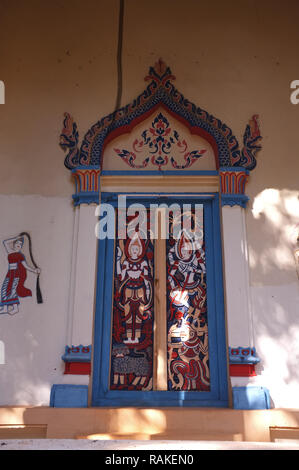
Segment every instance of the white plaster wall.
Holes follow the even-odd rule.
[[[78,345],[82,344],[86,346],[92,344],[93,340],[92,336],[94,315],[96,271],[97,267],[97,240],[95,232],[96,223],[98,219],[95,214],[97,205],[93,204],[82,204],[75,209],[76,213],[74,228],[74,238],[72,272],[69,296],[68,321],[68,345]]]
[[[266,187],[250,201],[244,214],[247,227],[248,266],[249,272],[247,294],[249,298],[249,310],[247,318],[242,328],[238,319],[238,311],[228,321],[229,338],[235,342],[230,346],[255,346],[261,361],[256,367],[256,376],[249,378],[231,377],[232,386],[258,385],[267,387],[270,393],[272,407],[279,408],[299,408],[299,373],[298,369],[299,357],[299,279],[296,270],[294,252],[299,229],[299,191]],[[237,286],[241,276],[240,265],[238,268],[238,247],[240,243],[235,239],[235,250],[236,258],[234,262],[235,268],[231,273],[228,285],[232,285],[234,278]],[[250,342],[247,344],[241,343],[247,330],[252,333],[248,336]],[[255,174],[252,174],[250,181],[254,183]],[[240,344],[235,343],[239,336]],[[244,315],[241,310],[240,318]],[[243,258],[239,256],[240,263]]]
[[[0,405],[49,405],[50,390],[53,383],[64,383],[67,378],[63,376],[64,364],[61,359],[66,343],[68,294],[69,290],[73,223],[73,211],[70,198],[56,197],[44,197],[36,195],[18,196],[0,195],[0,278],[1,286],[7,271],[7,255],[2,244],[4,239],[17,235],[24,230],[31,234],[34,259],[41,269],[40,283],[44,302],[37,305],[35,292],[36,276],[28,271],[25,286],[32,290],[32,297],[20,298],[19,313],[12,315],[4,314],[0,316],[0,339],[3,343],[5,351],[5,363],[0,365]],[[26,255],[26,261],[31,264],[30,260]],[[24,255],[26,250],[24,245]]]
[[[223,256],[224,274],[224,282],[226,301],[227,325],[228,346],[232,347],[245,346],[243,347],[253,346],[252,331],[252,318],[249,291],[248,264],[247,245],[246,230],[244,224],[244,209],[237,205],[232,207],[228,206],[223,206],[222,211]]]
[[[248,378],[242,377],[231,377],[233,386],[258,385],[269,389],[271,401],[271,406],[277,408],[298,408],[299,384],[298,374],[299,351],[299,336],[298,313],[299,291],[298,282],[291,285],[285,286],[251,287],[251,294],[253,301],[254,343],[261,361],[255,368],[257,376]]]
[[[299,356],[299,326],[298,317],[299,311],[298,307],[299,303],[299,283],[295,282],[289,285],[275,286],[251,287],[251,293],[253,301],[254,315],[254,330],[255,344],[262,362],[257,367],[257,376],[254,382],[264,385],[269,389],[272,401],[272,405],[277,408],[285,407],[288,408],[298,408],[299,386],[299,374],[298,370]]]

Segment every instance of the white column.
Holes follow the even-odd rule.
[[[247,247],[245,220],[245,209],[237,205],[231,207],[226,205],[222,207],[223,240],[224,248],[224,262],[226,307],[227,313],[228,341],[230,347],[247,346],[253,346],[252,327],[251,306],[249,290],[249,277]]]
[[[76,346],[81,344],[85,346],[92,344],[94,308],[96,281],[96,272],[97,240],[95,234],[96,219],[95,214],[96,204],[80,204],[76,209],[74,229],[73,248],[73,256],[69,304],[68,345]]]

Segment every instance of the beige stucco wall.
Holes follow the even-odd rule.
[[[299,106],[290,103],[290,82],[299,78],[297,46],[299,39],[298,19],[299,7],[297,0],[286,0],[283,5],[277,0],[254,0],[205,2],[173,0],[125,0],[123,51],[123,92],[121,104],[126,105],[146,87],[143,79],[150,67],[161,56],[176,76],[175,86],[191,101],[217,117],[230,126],[242,145],[242,136],[249,118],[255,113],[259,114],[263,139],[257,167],[252,173],[246,190],[251,199],[246,212],[249,264],[250,295],[254,343],[262,359],[259,375],[260,383],[269,386],[275,406],[298,406],[299,373],[296,366],[298,359],[298,308],[299,284],[294,265],[293,252],[299,215],[298,202],[298,151]],[[47,389],[44,395],[32,398],[32,404],[46,404],[51,384],[64,379],[42,371],[61,367],[60,355],[66,334],[68,293],[71,259],[70,245],[73,231],[73,213],[69,203],[73,188],[70,174],[63,165],[64,155],[58,144],[64,112],[68,110],[77,122],[81,139],[92,124],[114,109],[117,90],[116,62],[118,17],[118,2],[114,0],[54,0],[50,2],[30,0],[15,3],[0,0],[0,78],[5,84],[5,105],[0,105],[0,189],[2,210],[0,239],[19,233],[19,223],[13,224],[22,206],[27,216],[21,229],[33,230],[36,257],[41,260],[47,302],[43,306],[44,322],[37,323],[33,313],[36,308],[32,299],[32,314],[24,318],[28,331],[33,332],[39,345],[38,362],[38,377]],[[7,346],[4,380],[5,391],[1,396],[1,404],[22,404],[27,381],[34,383],[31,365],[24,365],[25,380],[16,382],[14,376],[18,351],[10,354]],[[7,345],[17,341],[23,351],[26,340],[20,317],[1,316],[0,321],[0,339]],[[49,211],[59,211],[63,227],[59,223],[54,237],[48,237],[48,222],[34,229],[30,217]],[[56,283],[46,276],[59,272],[62,286],[60,306],[66,306],[60,315],[53,297]],[[53,314],[57,321],[64,318],[58,332],[51,329],[52,345],[45,351],[42,340],[47,325],[52,325]],[[5,256],[2,252],[1,263],[1,280],[6,272]],[[38,204],[31,203],[33,194]]]

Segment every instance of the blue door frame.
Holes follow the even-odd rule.
[[[109,386],[112,310],[114,258],[114,240],[106,238],[98,241],[98,262],[96,304],[94,333],[93,362],[92,406],[119,407],[125,406],[144,407],[167,407],[171,406],[208,407],[228,407],[227,356],[223,285],[219,195],[216,193],[187,195],[186,193],[173,195],[137,195],[125,193],[129,202],[156,203],[168,202],[200,203],[204,204],[204,216],[207,282],[207,297],[209,340],[210,392],[176,391],[139,391],[109,390]],[[116,206],[118,194],[114,193],[102,193],[102,201]]]

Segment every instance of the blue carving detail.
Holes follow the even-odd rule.
[[[71,345],[73,346],[65,346],[65,352],[63,356],[61,357],[64,362],[90,362],[91,360],[91,355],[92,347],[91,345],[87,346],[79,345],[80,346],[75,346]]]
[[[74,202],[74,206],[77,206],[83,203],[84,204],[89,204],[94,203],[98,204],[99,202],[99,192],[92,191],[88,191],[86,192],[80,192],[73,195],[72,196]]]
[[[220,167],[219,170],[221,172],[227,171],[240,172],[244,172],[249,175],[250,173],[251,172],[247,169],[241,166],[239,166],[235,165],[237,166]]]
[[[230,364],[256,364],[260,362],[260,358],[257,356],[255,348],[238,346],[234,348],[230,347],[229,348],[229,360]]]
[[[223,206],[228,205],[232,207],[233,206],[238,205],[244,208],[246,208],[247,202],[249,201],[249,197],[245,195],[239,194],[221,194],[221,205]]]

